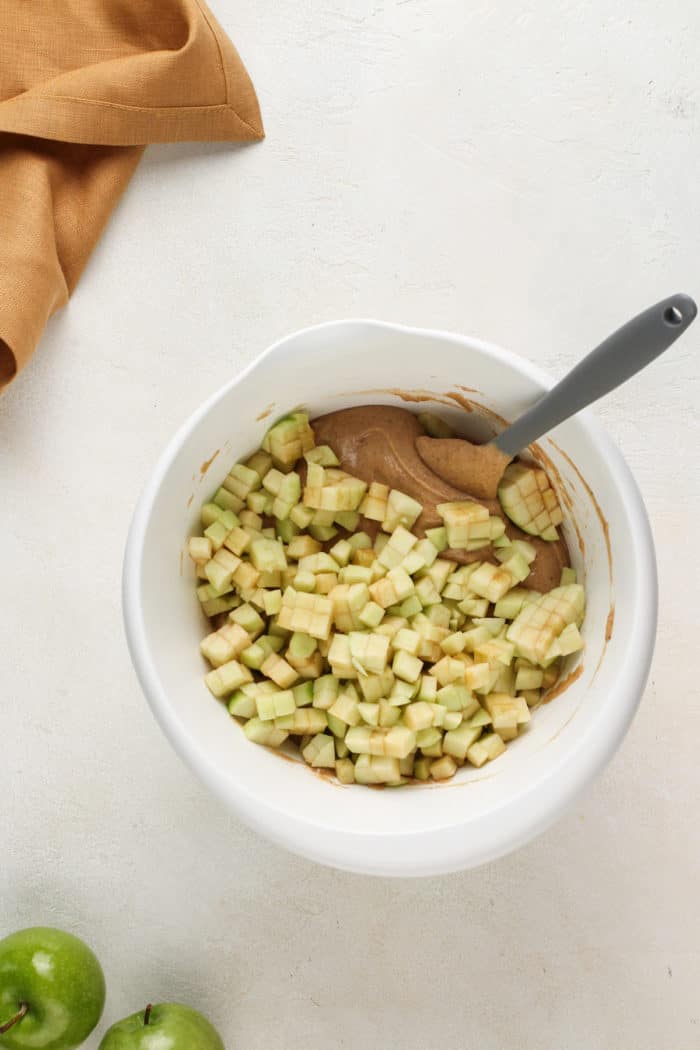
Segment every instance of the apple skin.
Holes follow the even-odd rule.
[[[34,927],[18,931],[0,941],[0,1026],[15,1016],[23,1002],[29,1006],[27,1014],[0,1038],[0,1047],[4,1050],[73,1050],[85,1041],[100,1020],[105,1000],[105,980],[99,961],[83,941],[67,932],[45,927]]]
[[[225,1050],[224,1044],[216,1030],[202,1014],[187,1006],[175,1002],[151,1006],[149,1017],[149,1024],[145,1025],[145,1010],[130,1016],[112,1026],[103,1038],[98,1050]]]

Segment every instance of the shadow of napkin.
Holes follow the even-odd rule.
[[[186,141],[255,141],[265,135],[253,85],[235,49],[204,3],[192,0],[5,0],[0,13],[0,388],[10,382],[32,355],[50,315],[67,301],[109,217],[148,143]]]

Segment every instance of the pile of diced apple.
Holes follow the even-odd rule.
[[[479,767],[501,755],[509,742],[527,729],[532,709],[559,677],[562,658],[581,649],[585,594],[572,569],[563,569],[561,585],[544,595],[523,586],[536,552],[528,542],[508,540],[503,520],[472,500],[439,505],[444,524],[419,539],[411,530],[423,509],[413,498],[378,483],[368,485],[344,472],[330,446],[317,446],[307,416],[297,411],[271,427],[259,451],[233,468],[211,502],[202,506],[203,535],[189,539],[189,549],[199,579],[198,598],[215,629],[201,641],[201,652],[212,668],[204,679],[213,696],[225,702],[250,741],[276,748],[292,737],[308,765],[330,771],[343,783],[401,785],[408,781],[449,780],[463,764]],[[448,548],[473,551],[488,547],[497,559],[460,566],[439,556]],[[363,520],[380,524],[375,540],[360,528]],[[527,492],[531,483],[519,470],[516,484]],[[533,481],[537,492],[547,491],[538,475]],[[305,483],[296,468],[305,460]]]

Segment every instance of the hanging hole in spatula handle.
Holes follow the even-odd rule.
[[[680,295],[676,297],[678,301],[668,305],[664,311],[663,318],[667,325],[675,328],[683,324],[686,319],[688,324],[693,320],[697,313],[697,307],[694,301],[685,295]]]

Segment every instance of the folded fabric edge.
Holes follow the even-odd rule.
[[[52,314],[65,305],[83,270],[93,249],[142,156],[143,148],[107,150],[101,147],[46,143],[22,136],[4,142],[2,171],[6,192],[1,200],[0,216],[5,218],[5,241],[0,258],[0,394],[28,363]],[[68,172],[82,170],[84,177],[78,184],[67,175],[67,184],[77,196],[73,213],[89,215],[89,224],[57,223],[56,204],[63,166]],[[11,219],[16,226],[11,235],[7,225]]]
[[[142,108],[86,99],[44,96],[31,93],[6,100],[0,104],[0,132],[28,135],[55,141],[114,146],[132,146],[185,141],[222,141],[253,142],[265,138],[261,119],[252,124],[243,119],[230,104],[195,107],[172,107]],[[86,121],[86,114],[94,114],[94,119]]]
[[[15,355],[8,344],[0,337],[0,392],[9,385],[16,376],[18,371],[17,361]]]

